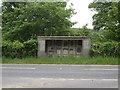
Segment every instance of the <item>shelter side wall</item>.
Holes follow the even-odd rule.
[[[45,40],[39,40],[38,43],[38,57],[45,56],[46,56],[45,49]]]
[[[84,39],[82,42],[82,55],[85,57],[89,57],[90,45],[90,39]]]

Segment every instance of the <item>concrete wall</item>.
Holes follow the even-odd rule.
[[[38,41],[38,57],[40,57],[43,56],[41,57],[46,56],[45,49],[45,39],[42,40],[42,39]]]
[[[78,40],[76,41],[81,40],[82,40],[82,49],[81,53],[78,53],[78,55],[76,53],[76,51],[74,55],[78,56],[81,56],[80,55],[85,57],[89,57],[90,43],[90,37],[87,37],[83,36],[85,37],[75,36],[70,36],[72,37],[68,36],[39,36],[38,39],[38,57],[42,57],[46,56],[44,57],[49,56],[46,50],[46,45],[47,47],[46,42],[46,40],[52,40],[50,41],[54,40],[57,41],[58,40],[62,40],[64,43],[64,39],[65,41],[67,40],[71,41],[69,40],[75,40],[73,41]],[[70,48],[68,45],[68,51],[66,50],[67,51],[63,51],[64,48],[67,48],[62,45],[64,44],[62,44],[61,48],[60,52],[61,50],[61,55],[58,56],[67,56],[63,54],[66,52],[70,53],[70,50],[69,52]],[[76,47],[78,47],[78,45],[74,45],[73,49],[76,50]],[[56,55],[57,55],[57,50],[57,49],[55,49],[56,51],[55,51],[53,56]],[[57,47],[55,44],[54,47],[54,48],[58,48]],[[49,48],[48,46],[47,48]]]
[[[89,57],[90,44],[90,39],[84,39],[82,43],[82,54],[85,58],[86,56]]]

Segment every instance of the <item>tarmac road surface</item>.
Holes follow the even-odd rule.
[[[59,65],[51,64],[53,65],[47,64],[2,64],[2,72],[2,87],[5,88],[118,88],[118,65]]]

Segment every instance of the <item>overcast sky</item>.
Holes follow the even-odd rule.
[[[88,8],[88,5],[92,2],[94,1],[92,0],[69,0],[67,4],[67,9],[69,7],[70,3],[73,3],[74,6],[73,7],[77,13],[77,14],[72,17],[71,20],[72,21],[77,21],[78,23],[72,27],[76,28],[81,28],[83,25],[88,24],[88,28],[92,28],[91,29],[93,28],[92,23],[92,16],[96,13],[92,11]]]

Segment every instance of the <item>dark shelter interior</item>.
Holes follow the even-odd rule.
[[[82,51],[82,40],[46,40],[45,45],[45,52],[46,52],[48,56],[54,56],[52,55],[57,56],[66,56],[70,55],[75,56],[80,56],[80,55]]]

